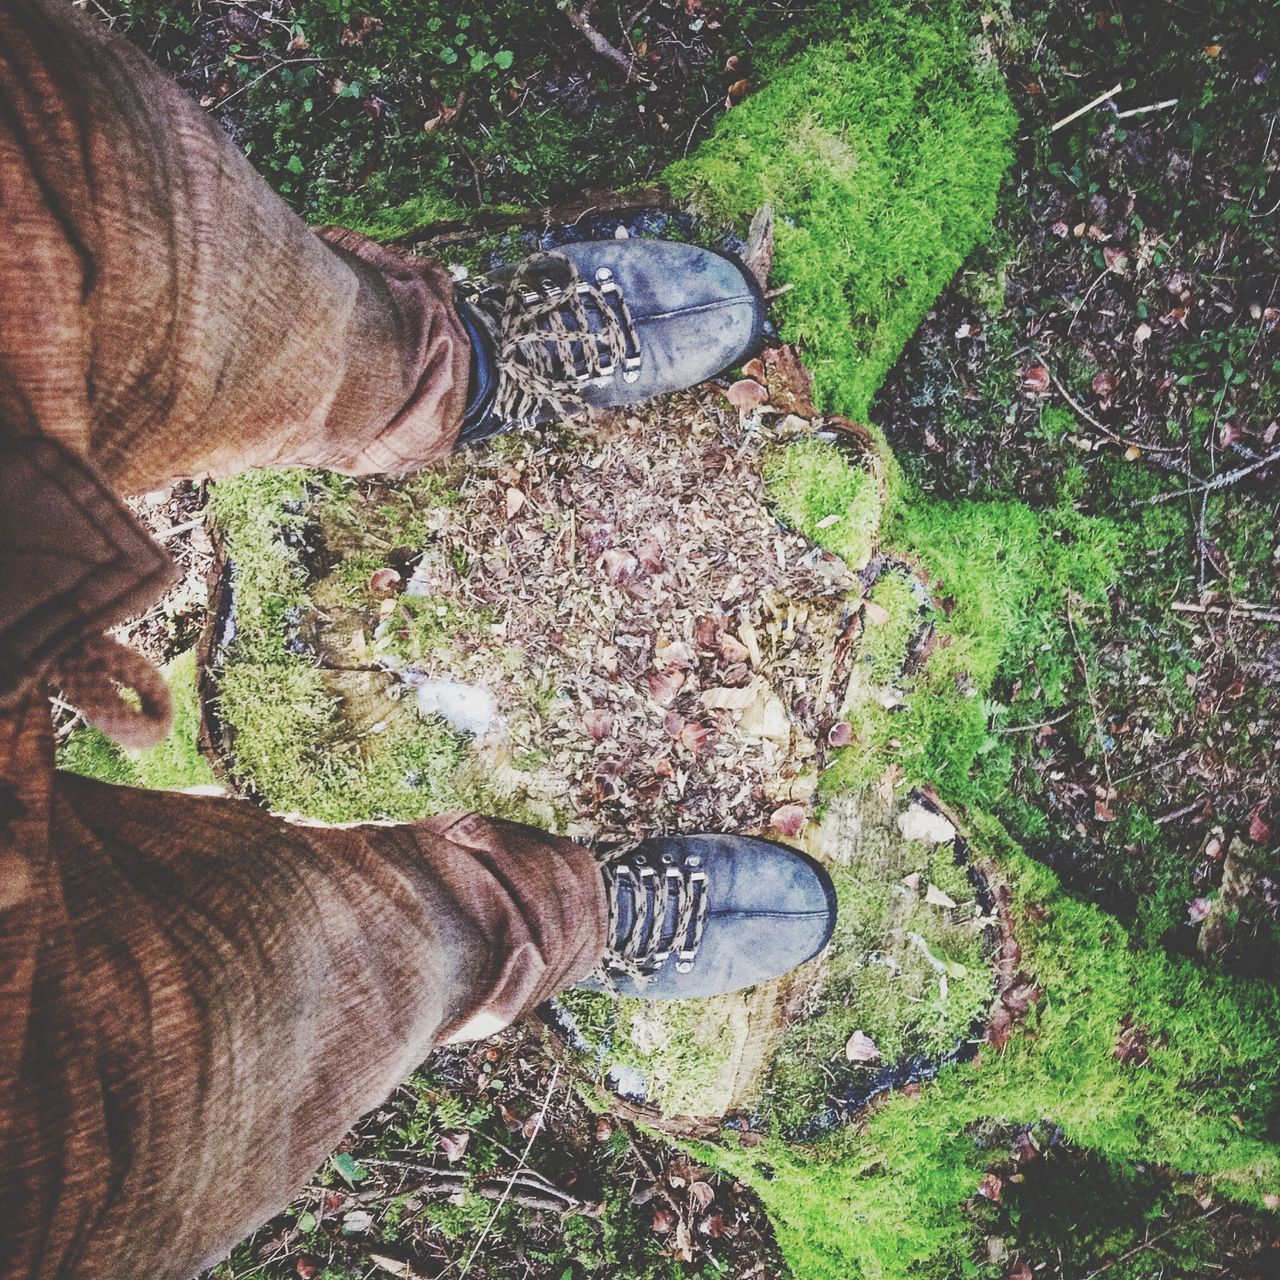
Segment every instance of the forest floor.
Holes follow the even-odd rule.
[[[849,882],[890,885],[872,918],[849,910],[848,967],[770,994],[767,1012],[721,1006],[692,1054],[652,1050],[690,1030],[580,1003],[569,1011],[596,1072],[536,1025],[433,1059],[353,1134],[301,1197],[215,1273],[232,1277],[703,1275],[784,1275],[769,1188],[709,1151],[697,1162],[659,1136],[667,1114],[729,1115],[745,1155],[764,1135],[856,1120],[879,1069],[908,1105],[992,1003],[1025,1017],[1041,993],[1001,970],[999,912],[954,862],[955,826],[925,840],[875,838],[937,809],[990,814],[1078,900],[1103,907],[1139,950],[1182,959],[1216,981],[1273,978],[1280,955],[1280,574],[1280,264],[1277,260],[1279,40],[1227,3],[1200,3],[1166,21],[1139,5],[973,14],[974,53],[998,66],[1021,122],[991,228],[903,346],[868,409],[887,449],[854,448],[851,481],[798,450],[828,419],[755,372],[773,400],[744,413],[713,387],[641,414],[504,442],[407,486],[292,478],[212,495],[219,528],[290,530],[307,582],[289,586],[279,635],[309,655],[300,709],[343,707],[341,727],[317,742],[327,768],[241,745],[221,779],[273,805],[328,818],[409,817],[472,800],[603,845],[662,829],[762,829],[847,852]],[[768,83],[755,34],[786,22],[785,6],[667,2],[597,19],[630,80],[548,4],[544,22],[516,2],[467,11],[256,0],[243,5],[111,0],[99,7],[178,75],[304,215],[401,235],[483,206],[554,204],[593,188],[652,182]],[[1182,1163],[1107,1155],[1061,1126],[993,1117],[965,1132],[987,1155],[959,1213],[963,1243],[907,1275],[1267,1277],[1277,1268],[1276,1192],[1235,1198]],[[209,558],[202,491],[188,486],[138,507],[187,569],[183,584],[127,637],[163,662],[189,650],[202,625]],[[506,723],[478,740],[421,718],[423,685],[447,677],[490,692]],[[184,761],[125,758],[66,720],[63,762],[118,780],[171,786]],[[973,610],[1019,617],[986,680],[956,665]],[[1128,1016],[1111,1033],[1118,1068],[1143,1070],[1164,1031]],[[763,1030],[786,1045],[790,1076],[742,1064]],[[607,1076],[638,1069],[659,1115],[617,1100]],[[987,576],[945,550],[958,525]],[[1021,512],[1057,531],[1030,555]],[[929,700],[964,713],[941,730],[922,709]],[[1062,128],[1052,126],[1117,83],[1122,90]],[[877,985],[868,955],[892,959],[894,984]],[[240,707],[262,698],[247,663]],[[366,745],[370,732],[392,745],[380,765]],[[210,781],[193,748],[191,781]],[[1256,1135],[1275,1141],[1274,1110]]]

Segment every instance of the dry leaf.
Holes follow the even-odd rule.
[[[1104,262],[1109,270],[1118,274],[1123,274],[1128,265],[1128,256],[1125,250],[1114,246],[1106,246],[1103,250]]]
[[[743,710],[754,702],[758,694],[760,683],[758,678],[742,688],[720,686],[707,689],[701,695],[702,704],[711,710]]]
[[[859,1030],[854,1032],[846,1043],[845,1052],[847,1060],[854,1062],[868,1062],[880,1058],[881,1054],[874,1040],[863,1032]]]
[[[464,1155],[469,1142],[470,1134],[466,1132],[447,1132],[441,1134],[439,1138],[439,1144],[449,1163],[456,1163]]]
[[[749,79],[743,78],[736,81],[730,85],[727,91],[727,101],[731,105],[739,101],[746,95],[749,90]]]
[[[725,662],[730,664],[746,662],[749,656],[749,650],[733,633],[725,632],[719,636],[719,646],[721,655]]]
[[[627,580],[634,575],[637,565],[637,560],[630,552],[617,548],[610,548],[604,552],[601,561],[606,577],[615,584],[619,584]]]
[[[978,1194],[996,1203],[1000,1203],[1002,1199],[1003,1181],[996,1173],[988,1172],[983,1177],[978,1187]]]
[[[508,520],[513,519],[525,505],[527,497],[517,488],[508,488],[506,492],[506,516]]]
[[[1271,835],[1271,825],[1262,817],[1262,808],[1260,804],[1251,814],[1249,829],[1249,838],[1254,844],[1264,845],[1270,842]]]
[[[612,714],[606,710],[599,708],[594,708],[584,713],[583,718],[583,724],[591,738],[598,742],[608,737],[612,729]]]
[[[1115,374],[1107,370],[1101,370],[1093,377],[1091,385],[1095,394],[1104,399],[1109,398],[1114,392],[1118,384]]]
[[[695,1181],[689,1187],[689,1198],[699,1212],[706,1211],[714,1201],[715,1193],[712,1187],[705,1181]]]
[[[675,1225],[677,1220],[676,1215],[668,1209],[660,1207],[654,1210],[651,1222],[652,1231],[656,1234],[668,1234]]]
[[[672,703],[684,685],[686,678],[680,671],[656,671],[648,674],[646,679],[650,697],[661,706],[666,707]]]
[[[769,400],[769,394],[765,387],[753,379],[745,378],[731,385],[724,393],[732,406],[744,414],[748,414]]]
[[[922,882],[922,876],[920,872],[913,872],[902,878],[901,883],[910,890],[914,892],[918,891]]]
[[[779,807],[770,816],[770,826],[781,834],[794,837],[800,833],[808,819],[808,810],[804,805],[790,804]]]
[[[661,545],[652,539],[645,539],[639,544],[638,553],[640,562],[650,573],[661,573],[665,567]]]
[[[1152,335],[1152,329],[1147,323],[1141,322],[1135,331],[1133,340],[1135,348],[1140,348]]]
[[[368,584],[368,590],[375,596],[385,597],[393,594],[402,580],[400,573],[391,567],[383,567],[376,570],[371,574]]]
[[[744,378],[751,379],[763,384],[766,379],[765,367],[762,361],[757,357],[748,361],[742,368]]]
[[[924,900],[929,904],[948,909],[955,908],[957,904],[951,897],[931,882],[927,887]]]
[[[679,742],[688,750],[696,755],[704,748],[708,738],[708,730],[703,726],[695,722],[691,721],[683,725],[678,735]]]
[[[1135,461],[1142,456],[1142,451],[1137,445],[1129,445],[1124,452],[1123,456],[1126,461]]]
[[[1021,376],[1022,390],[1038,394],[1047,391],[1050,385],[1050,377],[1048,369],[1042,365],[1037,364],[1024,367]]]
[[[853,738],[853,732],[851,724],[846,721],[839,721],[832,725],[828,731],[827,738],[829,745],[833,747],[841,747],[849,745]]]
[[[416,1280],[416,1274],[407,1262],[382,1255],[371,1253],[368,1258],[375,1266],[400,1280]]]
[[[874,601],[867,599],[862,602],[863,616],[868,623],[874,625],[882,625],[888,622],[892,616],[888,610]]]

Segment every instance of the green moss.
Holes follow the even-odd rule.
[[[887,686],[895,685],[902,675],[911,642],[918,634],[924,621],[924,610],[906,572],[888,571],[878,577],[869,594],[870,602],[889,616],[883,619],[872,611],[864,613],[864,628],[858,656],[860,662],[866,669],[866,676],[874,685]]]
[[[693,201],[710,219],[746,224],[759,206],[769,202],[776,212],[774,274],[793,289],[777,303],[784,334],[803,345],[823,406],[864,421],[876,390],[924,314],[990,223],[1001,178],[1009,162],[1014,115],[997,76],[974,63],[972,17],[960,4],[923,13],[882,0],[848,15],[832,5],[797,17],[795,27],[819,27],[823,41],[774,71],[766,86],[729,112],[693,156],[668,168],[666,179],[675,193]]]
[[[873,552],[880,521],[880,495],[877,480],[869,470],[850,468],[842,451],[836,445],[806,437],[771,451],[766,458],[763,471],[770,505],[785,523],[840,558],[856,573],[866,566]]]
[[[108,782],[154,789],[180,789],[198,786],[216,785],[216,779],[197,747],[200,717],[196,683],[196,653],[192,648],[174,658],[162,669],[173,696],[174,718],[171,734],[156,747],[141,751],[122,749],[91,726],[76,728],[60,748],[57,759],[60,768]]]
[[[759,1120],[784,1133],[802,1129],[827,1109],[830,1099],[858,1089],[875,1070],[919,1054],[934,1058],[954,1051],[991,1003],[993,984],[984,935],[974,922],[982,916],[964,868],[956,865],[950,845],[933,849],[904,840],[895,826],[874,822],[880,806],[847,796],[829,808],[830,846],[846,856],[829,866],[838,894],[838,918],[822,981],[805,1017],[788,1030],[778,1049]],[[845,1046],[856,1031],[873,1040],[881,1055],[871,1063],[846,1061]],[[952,909],[925,901],[929,886],[934,886],[957,904]]]
[[[310,657],[288,643],[308,605],[308,577],[300,551],[307,538],[308,475],[299,471],[257,471],[215,485],[210,505],[234,567],[235,630],[218,679],[218,713],[232,734],[233,774],[275,810],[301,813],[320,820],[414,819],[464,806],[453,776],[463,758],[460,740],[442,723],[401,716],[356,743],[343,733],[337,698]],[[345,501],[344,481],[318,477],[310,482]]]

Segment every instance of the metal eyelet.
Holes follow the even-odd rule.
[[[601,267],[596,270],[595,277],[598,282],[603,283],[613,280],[613,273],[608,267]]]
[[[672,865],[674,862],[674,857],[669,853],[665,853],[661,855],[662,862],[666,865]]]
[[[678,961],[675,967],[678,973],[687,973],[693,970],[694,965],[692,961]]]
[[[695,868],[701,866],[702,862],[701,856],[697,854],[690,854],[686,859],[686,866]]]

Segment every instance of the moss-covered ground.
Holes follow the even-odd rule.
[[[867,1029],[885,1056],[942,1049],[963,1029],[938,999],[936,960],[957,989],[994,980],[976,931],[939,937],[937,907],[897,894],[916,872],[963,908],[969,883],[960,869],[909,843],[866,851],[870,884],[846,883],[842,947],[766,1085],[745,1141],[732,1130],[693,1149],[697,1158],[751,1184],[769,1209],[789,1268],[803,1280],[1027,1275],[1209,1276],[1223,1263],[1223,1237],[1205,1216],[1236,1202],[1264,1225],[1280,1191],[1280,999],[1273,976],[1236,975],[1169,945],[1187,905],[1190,857],[1145,803],[1113,812],[1123,780],[1111,768],[1130,704],[1156,734],[1177,735],[1206,695],[1194,641],[1168,624],[1168,601],[1216,575],[1238,594],[1273,589],[1275,503],[1244,485],[1189,501],[1152,502],[1189,481],[1121,442],[1091,443],[1105,342],[1064,348],[1053,366],[1075,405],[1045,403],[1026,335],[1053,305],[1030,287],[1018,258],[1029,242],[985,237],[1011,156],[1015,119],[995,61],[1001,57],[1035,136],[1022,160],[1073,193],[1029,208],[1065,230],[1045,230],[1035,261],[1084,255],[1107,292],[1121,273],[1105,205],[1124,208],[1129,264],[1213,263],[1193,245],[1251,225],[1251,197],[1271,183],[1270,136],[1234,167],[1234,213],[1192,180],[1207,145],[1276,111],[1265,15],[1209,2],[1166,17],[1064,14],[1061,37],[1042,19],[949,4],[725,5],[725,29],[752,35],[752,88],[685,157],[657,136],[635,177],[657,175],[712,220],[744,226],[762,202],[775,207],[777,319],[815,373],[819,408],[883,425],[905,468],[882,519],[878,550],[889,562],[871,590],[847,712],[854,737],[822,776],[828,815],[875,788],[903,805],[911,787],[930,788],[963,820],[973,857],[992,859],[1020,951],[1004,996],[1023,1021],[935,1079],[888,1095],[857,1121],[798,1141],[796,1132],[835,1088],[823,1068],[847,1071],[847,1036]],[[274,473],[218,486],[215,511],[240,574],[237,631],[220,709],[236,736],[235,768],[269,804],[325,817],[416,816],[460,799],[421,778],[449,779],[459,745],[445,729],[356,747],[333,739],[334,696],[304,653],[290,653],[308,545],[297,514],[314,477]],[[533,202],[550,193],[502,166],[524,145],[532,169],[621,181],[625,167],[569,163],[574,127],[548,115],[542,136],[447,142],[330,200],[324,148],[312,186],[311,134],[260,104],[254,158],[314,216],[345,213],[389,234],[459,204],[470,169],[484,197]],[[1274,419],[1278,400],[1266,332],[1218,309],[1176,353],[1153,454],[1183,442],[1192,477],[1241,462],[1224,441],[1268,447],[1250,424]],[[1074,108],[1081,76],[1186,100],[1168,172],[1125,205],[1122,178],[1102,176],[1106,153],[1141,169],[1142,128],[1097,116],[1049,140],[1046,84]],[[859,528],[867,485],[837,452],[815,444],[778,462],[769,475],[781,517],[855,562],[865,548],[840,541],[840,528]],[[1062,823],[1061,772],[1088,779],[1077,825],[1106,827],[1104,847],[1140,904],[1122,919],[1032,858]],[[890,965],[843,970],[839,959],[882,949],[863,915],[876,896],[899,895],[918,968],[900,978]],[[490,43],[470,49],[470,19],[430,12],[502,92],[509,6],[478,22]],[[1126,301],[1136,322],[1176,339],[1189,305],[1167,270]],[[1270,714],[1261,698],[1228,718],[1214,749],[1243,778]],[[87,735],[73,737],[65,759],[133,782],[177,776],[107,751]],[[885,377],[965,259],[943,340],[917,347],[885,388]],[[1234,279],[1271,279],[1264,220],[1237,241]],[[945,372],[968,316],[986,325],[986,365]],[[335,42],[354,14],[323,3],[308,30]],[[332,96],[377,121],[376,91],[363,84]],[[967,481],[929,457],[980,459]],[[706,1053],[677,1068],[684,1088],[709,1066]],[[568,1278],[593,1271],[570,1250],[558,1258]],[[442,72],[420,114],[456,89]],[[1060,330],[1089,310],[1081,287]],[[1070,769],[1045,731],[1072,742]],[[1013,182],[1000,197],[1005,214],[1022,199]],[[408,29],[389,10],[381,18],[400,40]]]

